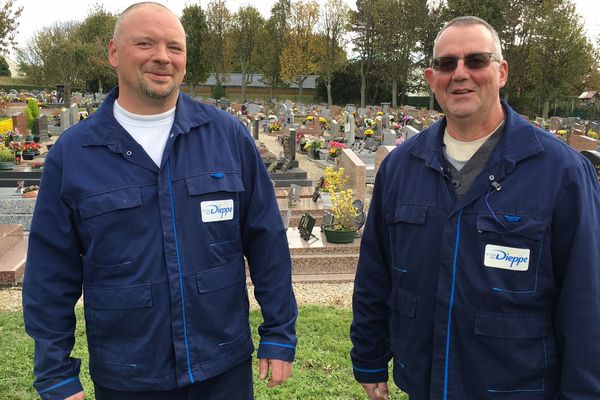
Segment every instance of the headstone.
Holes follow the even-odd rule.
[[[356,138],[355,135],[356,127],[354,115],[352,113],[348,113],[346,116],[346,120],[344,129],[345,129],[344,141],[348,144],[351,145],[355,142]]]
[[[599,141],[590,137],[583,135],[576,134],[572,134],[567,136],[567,144],[574,148],[578,151],[581,152],[585,150],[594,150],[594,151],[598,149]]]
[[[359,116],[363,117],[367,115],[367,109],[365,108],[358,108],[357,112]]]
[[[292,142],[296,143],[295,142],[295,137],[294,140],[290,140],[290,139],[289,135],[285,135],[283,136],[282,137],[283,157],[286,160],[292,160],[291,143]]]
[[[382,144],[384,146],[394,146],[396,143],[396,135],[395,131],[388,129],[384,129],[382,133],[383,133],[383,137]]]
[[[589,123],[589,127],[593,132],[600,133],[600,122],[593,121]]]
[[[331,111],[331,116],[335,118],[336,117],[338,117],[341,113],[341,107],[333,105],[329,107],[330,113]]]
[[[383,112],[386,113],[388,112],[390,107],[390,103],[388,102],[382,102],[381,104]]]
[[[268,166],[267,171],[270,172],[274,172],[277,167],[278,163],[277,161],[274,161]]]
[[[301,217],[299,222],[298,229],[302,239],[309,241],[313,236],[312,231],[314,227],[316,221],[314,217],[307,213],[304,213]]]
[[[289,196],[291,205],[293,206],[297,204],[300,200],[300,194],[302,187],[298,185],[294,184],[290,184],[290,194]]]
[[[289,135],[290,155],[290,160],[295,160],[296,152],[296,129],[294,128],[290,128],[289,131]]]
[[[350,104],[348,104],[345,109],[347,113],[352,113],[356,112],[356,107],[354,105]]]
[[[43,114],[42,114],[34,120],[33,131],[34,136],[35,135],[48,137],[48,119],[47,115]]]
[[[260,111],[260,105],[259,105],[255,103],[248,103],[247,106],[246,110],[249,115],[255,115],[259,113]]]
[[[253,123],[253,138],[256,140],[260,139],[259,138],[259,127],[260,121],[258,120],[254,120]]]
[[[12,116],[13,129],[18,129],[19,134],[24,137],[28,135],[29,131],[28,128],[27,119],[25,115],[26,114],[20,113]]]
[[[60,122],[61,132],[63,132],[71,126],[70,119],[70,112],[68,109],[64,108],[61,112],[60,117]]]
[[[286,231],[287,231],[289,227],[289,223],[291,218],[291,211],[289,208],[286,210],[280,210],[280,216],[281,214],[283,224]]]
[[[412,126],[418,130],[419,132],[423,130],[423,121],[419,119],[415,118],[410,122],[411,126]]]
[[[339,134],[339,126],[338,122],[334,119],[333,119],[330,124],[330,134],[334,136],[338,136]]]
[[[324,211],[321,224],[322,227],[327,226],[333,225],[335,219],[334,215],[330,212],[328,211]]]
[[[562,126],[562,122],[560,118],[558,117],[551,117],[550,128],[552,130],[557,131],[555,130],[560,130]]]
[[[378,141],[376,138],[372,137],[368,137],[365,142],[365,144],[364,149],[369,150],[374,150],[378,145]]]
[[[74,103],[70,106],[69,111],[69,118],[70,126],[75,125],[78,121],[78,108],[77,104]]]
[[[396,146],[389,146],[383,145],[378,147],[378,149],[375,154],[375,160],[374,173],[376,177],[376,175],[381,164],[383,160]]]
[[[366,164],[350,149],[342,149],[339,161],[338,167],[343,168],[345,173],[348,177],[347,187],[353,191],[355,198],[362,200],[365,198],[366,176]]]
[[[405,139],[409,139],[419,133],[420,133],[420,131],[413,127],[409,125],[407,125],[402,128],[403,134],[404,132]]]

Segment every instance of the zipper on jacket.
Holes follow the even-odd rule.
[[[185,307],[184,290],[182,279],[181,263],[177,233],[177,230],[175,216],[175,212],[173,196],[171,176],[170,159],[167,162],[169,192],[171,204],[172,218],[174,236],[176,251],[181,295],[182,307],[183,327],[184,337],[186,352],[188,371],[191,383],[195,383],[195,381],[191,371],[191,366],[187,331],[187,327]]]
[[[447,399],[448,380],[449,368],[450,337],[451,335],[451,318],[452,312],[455,293],[456,274],[458,249],[460,238],[460,226],[463,209],[461,209],[459,213],[456,231],[456,236],[455,249],[453,259],[453,265],[452,280],[450,300],[448,311],[447,328],[446,343],[445,356],[444,379],[443,400]]]

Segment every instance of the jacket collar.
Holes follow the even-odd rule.
[[[113,113],[113,106],[116,99],[118,98],[119,88],[115,87],[107,96],[97,110],[90,117],[88,123],[88,130],[81,140],[82,145],[86,146],[101,145],[105,145],[109,147],[117,147],[123,137],[123,128],[115,119]],[[179,134],[187,134],[191,129],[209,122],[211,119],[207,112],[194,100],[180,91],[177,102],[174,122],[170,133]]]
[[[488,161],[488,165],[502,163],[505,175],[513,171],[516,164],[522,160],[544,151],[543,147],[536,135],[535,129],[529,122],[516,112],[505,102],[501,101],[506,117],[503,135]],[[426,165],[437,170],[443,170],[445,164],[442,152],[442,144],[444,132],[447,122],[445,117],[434,124],[426,131],[416,136],[415,141],[407,143],[413,147],[409,150],[411,154],[424,160]]]

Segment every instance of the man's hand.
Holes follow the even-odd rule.
[[[269,373],[269,368],[271,372],[270,377],[267,387],[273,387],[281,384],[287,380],[290,377],[292,369],[292,363],[281,360],[273,359],[259,359],[259,379],[262,380],[266,379]]]
[[[378,383],[361,383],[370,400],[388,400],[389,398],[388,390],[388,386],[386,382],[382,382]]]
[[[82,391],[80,392],[75,394],[65,399],[66,400],[84,400],[84,392]]]

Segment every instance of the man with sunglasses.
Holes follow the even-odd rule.
[[[362,384],[370,399],[387,399],[388,363],[393,360],[393,381],[414,400],[445,399],[600,399],[600,213],[600,190],[594,169],[582,155],[530,124],[500,99],[499,92],[508,79],[508,63],[503,59],[498,34],[487,22],[475,17],[461,17],[448,22],[435,39],[433,65],[424,72],[446,117],[391,152],[379,168],[360,253],[353,298],[352,361],[356,380]]]

